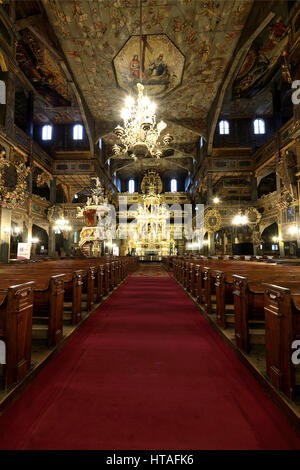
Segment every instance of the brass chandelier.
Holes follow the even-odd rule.
[[[133,97],[128,96],[126,100],[125,106],[122,111],[121,116],[124,122],[124,127],[116,126],[115,133],[120,141],[120,145],[116,144],[112,148],[115,155],[119,154],[123,155],[127,154],[135,160],[148,156],[154,156],[159,159],[162,155],[164,148],[172,142],[173,138],[169,133],[160,138],[161,133],[167,126],[165,122],[161,121],[157,124],[155,111],[156,111],[155,103],[151,102],[148,97],[143,95],[144,86],[140,83],[137,84],[138,92],[137,102]]]
[[[167,134],[160,138],[161,132],[167,127],[166,123],[162,121],[156,124],[156,107],[155,103],[150,101],[148,97],[143,94],[144,87],[142,83],[137,83],[138,93],[137,101],[131,96],[127,96],[126,102],[121,114],[124,123],[123,127],[119,126],[115,127],[115,135],[119,138],[120,144],[115,144],[112,149],[115,155],[127,155],[131,157],[135,160],[149,156],[154,156],[159,159],[162,156],[164,148],[172,142],[173,138],[171,135]],[[142,40],[143,36],[142,27],[142,0],[140,0],[140,57],[142,57]],[[139,68],[139,81],[142,82],[142,67]]]

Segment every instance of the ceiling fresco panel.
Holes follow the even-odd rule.
[[[141,82],[144,86],[145,92],[148,96],[162,97],[171,92],[181,84],[185,59],[183,55],[173,43],[169,39],[166,35],[145,35],[141,36],[131,36],[113,60],[116,73],[117,81],[119,86],[128,92],[137,92],[137,83]]]
[[[168,96],[161,92],[162,99],[157,98],[159,111],[162,115],[166,113],[175,118],[181,117],[194,119],[205,118],[218,90],[252,5],[252,0],[225,2],[204,2],[200,0],[180,1],[159,1],[143,2],[142,19],[142,34],[148,38],[152,35],[166,35],[186,59],[181,85]],[[78,83],[95,118],[107,120],[119,118],[119,112],[125,92],[119,89],[113,70],[113,60],[131,36],[140,34],[139,5],[138,1],[79,1],[45,1],[43,1],[50,20],[57,34]],[[167,55],[163,57],[166,64],[171,63],[173,59]]]

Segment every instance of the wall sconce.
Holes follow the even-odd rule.
[[[292,235],[294,235],[298,233],[299,231],[299,230],[296,226],[292,226],[290,227],[289,228],[289,233]]]
[[[213,198],[213,202],[214,204],[218,204],[220,201],[220,200],[217,196]]]
[[[34,244],[39,243],[39,239],[37,237],[33,237],[32,239],[32,237],[28,237],[28,243],[30,244]]]

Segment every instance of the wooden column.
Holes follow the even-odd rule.
[[[0,261],[4,263],[8,263],[10,258],[10,240],[11,218],[11,210],[6,208],[1,208],[0,211]]]
[[[253,173],[251,176],[251,202],[256,202],[258,197],[257,184],[257,178]]]
[[[209,243],[208,246],[208,254],[211,255],[215,255],[215,246],[214,233],[210,232],[209,231],[208,238]]]
[[[212,178],[212,176],[211,175],[207,175],[207,204],[211,204],[212,203],[213,195]]]
[[[7,72],[6,91],[6,103],[5,124],[6,130],[8,134],[8,135],[13,136],[14,134],[14,129],[15,107],[15,75],[10,71]]]
[[[51,221],[49,226],[48,247],[48,255],[51,256],[55,256],[55,247],[56,249],[55,242],[55,235],[53,227],[54,225]],[[56,202],[56,179],[54,176],[50,182],[50,202],[53,204],[57,203]]]

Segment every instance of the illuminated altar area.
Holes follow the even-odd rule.
[[[163,196],[161,195],[162,187],[162,182],[158,173],[154,170],[148,170],[143,179],[141,185],[142,194],[139,195],[138,208],[134,215],[136,223],[129,226],[127,243],[126,248],[128,253],[134,253],[141,257],[158,257],[167,256],[176,252],[175,243],[173,237],[173,227],[170,223],[170,216],[169,212],[165,206]]]

